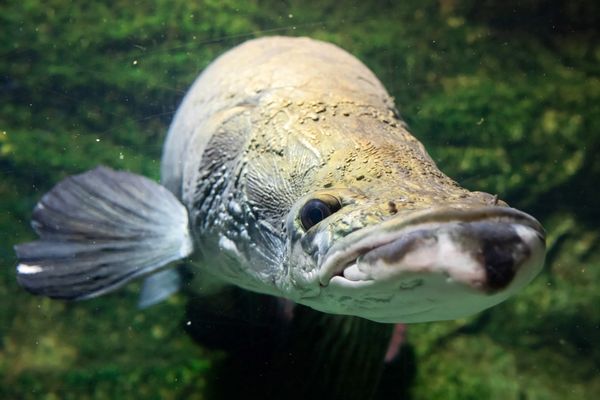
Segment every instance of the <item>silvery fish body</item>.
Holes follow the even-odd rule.
[[[162,163],[162,187],[140,176],[101,168],[63,181],[44,197],[34,212],[33,224],[41,240],[18,246],[18,279],[29,291],[58,298],[87,298],[110,291],[136,277],[155,273],[172,261],[188,257],[196,267],[198,289],[208,294],[228,285],[282,297],[327,313],[353,315],[380,322],[417,322],[459,318],[495,305],[522,289],[542,268],[544,253],[544,230],[533,217],[509,207],[492,194],[467,191],[441,172],[399,116],[392,99],[374,74],[354,57],[334,45],[305,38],[268,37],[249,41],[220,56],[197,78],[177,112],[166,139]]]

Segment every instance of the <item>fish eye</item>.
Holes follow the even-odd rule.
[[[328,195],[324,195],[317,198],[309,199],[300,210],[300,218],[303,228],[307,230],[339,210],[341,206],[339,202],[335,197]]]

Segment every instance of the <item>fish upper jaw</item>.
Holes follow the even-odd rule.
[[[355,315],[381,322],[419,322],[459,318],[475,313],[500,302],[518,291],[536,276],[543,264],[545,249],[543,228],[536,220],[526,214],[508,207],[484,207],[468,209],[446,207],[413,212],[408,216],[400,216],[371,227],[361,229],[336,242],[326,254],[318,270],[321,292],[318,297],[299,301],[314,308],[329,312]]]

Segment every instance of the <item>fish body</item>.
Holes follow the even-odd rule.
[[[379,322],[418,322],[459,318],[495,305],[521,289],[542,269],[544,254],[544,230],[533,217],[509,207],[494,195],[466,190],[442,173],[400,117],[392,99],[374,74],[356,58],[334,45],[306,38],[269,37],[249,41],[220,56],[197,78],[177,112],[166,139],[161,170],[163,187],[137,175],[102,168],[65,180],[44,197],[34,212],[33,224],[40,237],[38,241],[17,246],[19,282],[31,292],[61,298],[87,298],[110,291],[136,277],[157,273],[173,260],[190,257],[197,270],[198,289],[208,294],[228,285],[288,299],[326,313],[351,315]]]

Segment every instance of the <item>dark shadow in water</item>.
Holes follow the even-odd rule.
[[[288,399],[408,399],[410,386],[415,374],[415,358],[411,347],[405,344],[401,348],[399,355],[390,363],[384,364],[383,360],[391,335],[393,325],[380,324],[354,317],[338,316],[321,313],[302,306],[295,306],[292,317],[280,300],[269,296],[259,295],[235,289],[211,298],[191,298],[186,309],[186,319],[192,322],[186,325],[186,330],[195,341],[207,348],[223,350],[227,353],[223,361],[213,369],[213,374],[209,379],[207,398],[219,400],[236,398],[255,399],[283,398]]]

